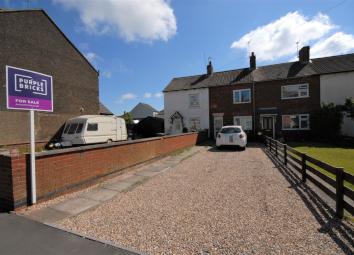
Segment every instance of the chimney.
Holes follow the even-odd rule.
[[[256,69],[256,55],[255,57],[254,52],[252,52],[250,58],[250,69]]]
[[[207,74],[210,75],[213,73],[213,67],[211,62],[209,59],[209,64],[207,66]]]
[[[304,63],[308,63],[310,59],[310,46],[305,46],[301,48],[299,52],[299,62]]]

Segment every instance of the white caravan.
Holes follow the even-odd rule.
[[[82,116],[76,117],[68,120],[66,123],[63,133],[62,133],[60,145],[63,147],[68,147],[74,145],[79,145],[99,143],[108,143],[116,141],[127,140],[127,131],[124,119],[114,116],[90,115],[84,115]]]

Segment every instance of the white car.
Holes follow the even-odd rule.
[[[241,126],[223,126],[217,135],[216,140],[216,147],[219,148],[220,146],[227,145],[239,146],[240,148],[245,149],[247,144],[247,136],[245,132],[243,130]]]

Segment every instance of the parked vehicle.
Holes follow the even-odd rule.
[[[108,143],[116,141],[127,140],[127,132],[126,125],[124,119],[119,117],[113,116],[91,115],[84,115],[70,119],[67,121],[61,137],[60,147],[67,147],[75,145],[79,145],[99,143]]]
[[[247,144],[247,135],[243,130],[241,126],[223,126],[217,135],[216,140],[216,145],[219,149],[220,146],[227,145],[231,145],[238,146],[243,149],[245,149]]]

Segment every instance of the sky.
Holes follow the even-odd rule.
[[[100,72],[99,86],[100,90],[100,100],[112,111],[118,115],[130,110],[139,102],[147,103],[159,110],[163,109],[163,89],[173,78],[206,73],[207,60],[211,60],[215,71],[222,71],[247,67],[249,62],[248,57],[250,52],[255,52],[258,66],[297,60],[297,49],[307,45],[311,46],[311,58],[350,53],[354,53],[354,0],[250,0],[246,1],[230,0],[0,0],[0,8],[19,9],[29,8],[44,9],[73,43]]]

